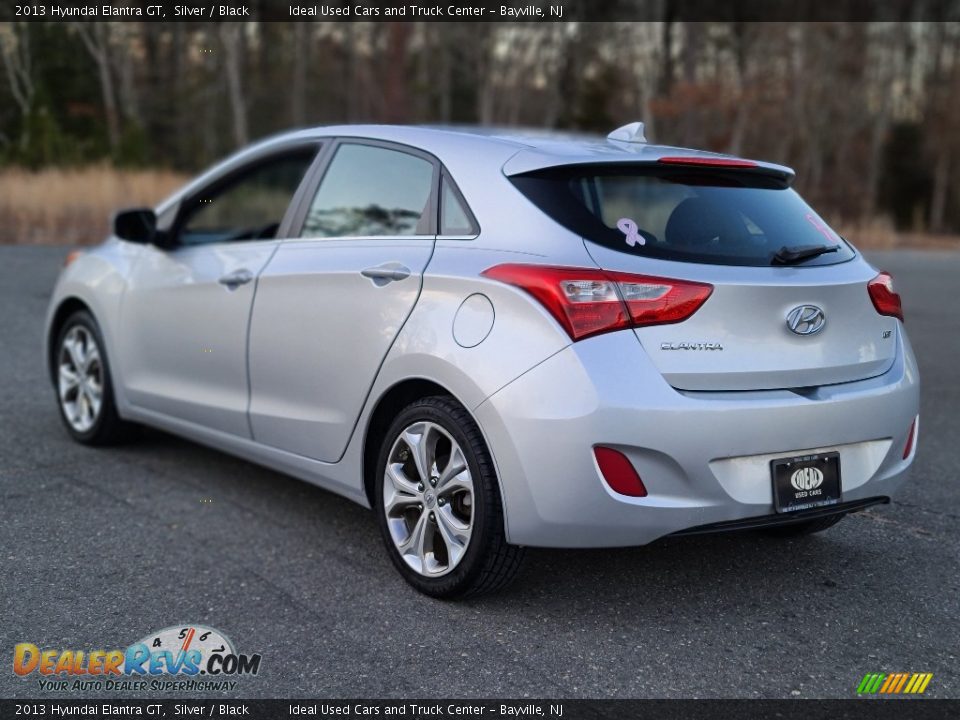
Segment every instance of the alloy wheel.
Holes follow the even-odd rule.
[[[390,535],[396,548],[407,565],[423,577],[439,577],[452,571],[462,559],[468,547],[473,527],[474,488],[473,479],[464,454],[456,440],[442,427],[434,422],[420,421],[407,426],[397,437],[388,455],[383,486],[383,505]]]
[[[64,415],[71,427],[77,432],[86,433],[97,423],[103,403],[104,373],[100,350],[93,335],[89,329],[80,325],[74,325],[64,337],[60,349],[58,367],[58,394]]]

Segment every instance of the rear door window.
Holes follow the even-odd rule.
[[[436,206],[432,203],[435,168],[433,163],[420,156],[387,147],[350,143],[344,143],[338,147],[314,197],[304,221],[301,236],[307,238],[355,237],[389,237],[427,235],[433,233],[432,213]]]
[[[512,182],[545,213],[584,238],[625,253],[663,259],[716,264],[757,266],[770,265],[778,251],[820,246],[837,247],[835,251],[805,260],[803,266],[832,264],[849,260],[855,253],[798,194],[779,178],[741,171],[668,168],[605,166],[556,168],[512,177]]]

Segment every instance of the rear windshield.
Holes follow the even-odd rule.
[[[781,178],[741,171],[611,166],[566,166],[512,177],[512,183],[546,214],[586,239],[625,253],[669,260],[730,265],[763,266],[773,264],[777,251],[824,246],[838,249],[797,263],[801,266],[836,264],[854,258],[854,251]]]

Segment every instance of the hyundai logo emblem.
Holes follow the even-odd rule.
[[[825,326],[825,316],[823,310],[817,306],[809,305],[802,305],[792,309],[787,315],[786,320],[786,324],[790,331],[799,335],[811,335],[820,331]]]

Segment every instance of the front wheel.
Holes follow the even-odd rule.
[[[466,410],[449,397],[435,396],[416,401],[401,412],[388,431],[381,448],[377,468],[375,509],[389,556],[403,577],[417,590],[436,598],[458,598],[495,591],[507,585],[518,573],[523,553],[522,548],[506,543],[500,491],[492,462],[478,427]]]
[[[111,444],[126,439],[130,434],[131,426],[119,418],[116,408],[107,355],[98,325],[90,313],[80,310],[71,315],[62,326],[56,341],[56,360],[54,381],[61,418],[71,436],[81,443],[93,445]]]

